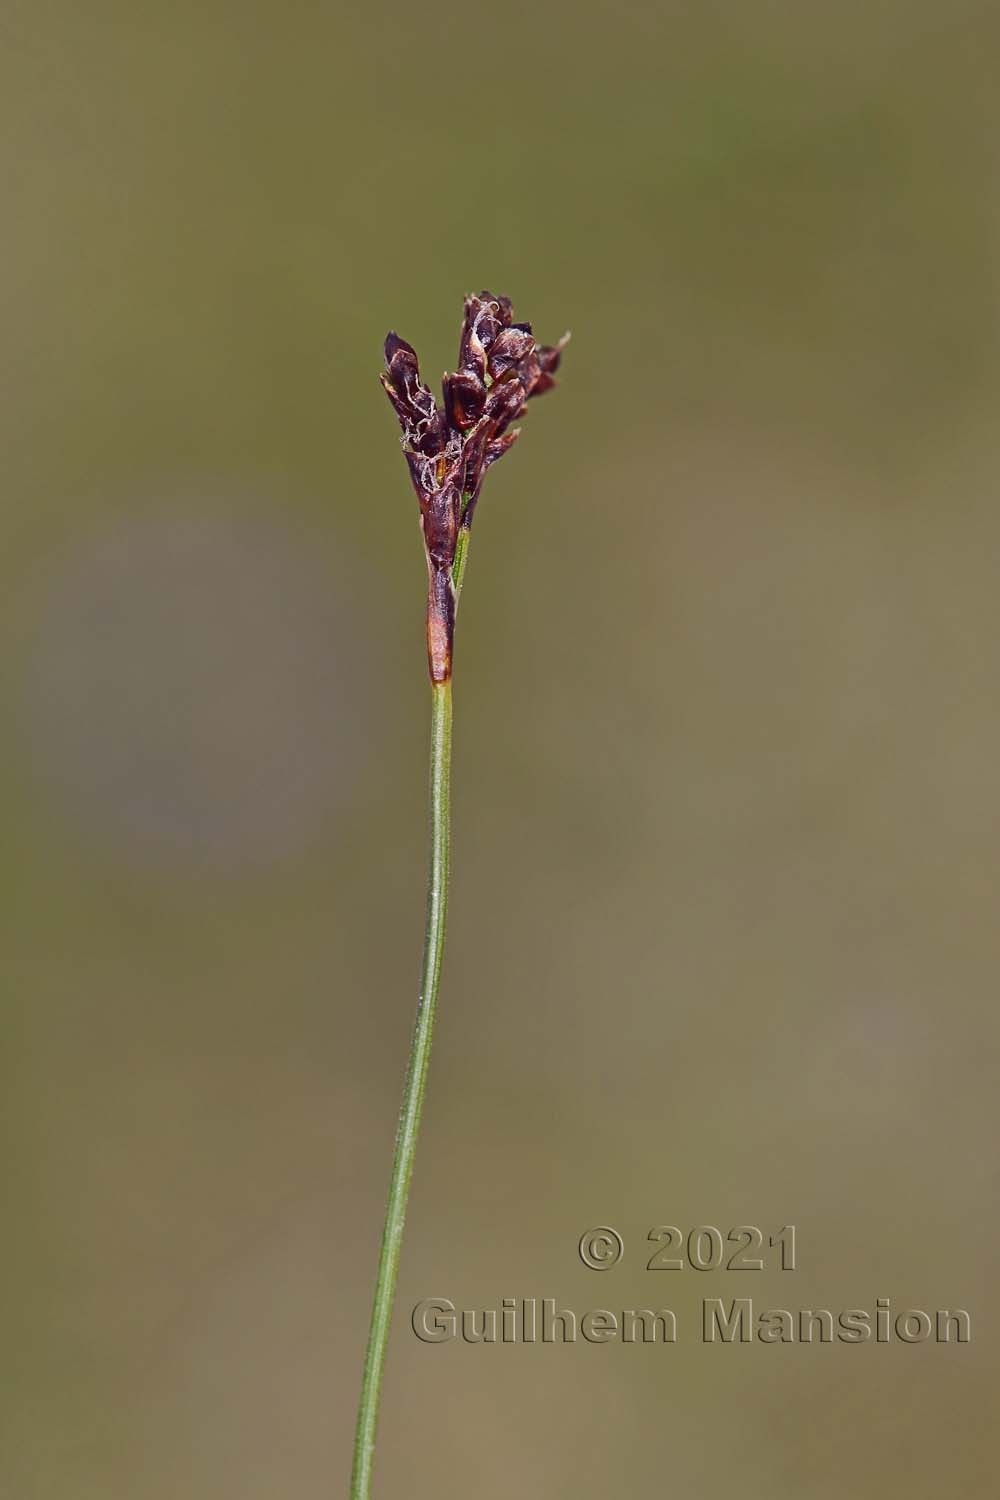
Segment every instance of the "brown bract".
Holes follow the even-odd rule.
[[[443,377],[443,404],[437,405],[430,389],[422,383],[415,349],[391,331],[385,340],[386,371],[379,376],[401,424],[403,448],[418,499],[429,572],[428,651],[432,682],[446,682],[451,674],[455,597],[452,575],[460,529],[469,529],[486,471],[508,450],[520,433],[512,424],[523,414],[527,401],[552,387],[566,337],[556,346],[537,346],[529,323],[514,323],[510,299],[484,292],[466,298],[457,370]]]

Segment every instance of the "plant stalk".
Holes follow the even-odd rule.
[[[420,991],[402,1099],[376,1281],[355,1438],[351,1500],[369,1500],[380,1395],[398,1273],[401,1243],[428,1069],[444,945],[449,881],[452,714],[451,681],[432,683],[430,767],[430,825],[431,841],[426,920]]]

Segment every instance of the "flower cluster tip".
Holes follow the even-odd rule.
[[[427,633],[430,674],[434,683],[447,682],[451,674],[456,600],[453,573],[460,531],[469,529],[487,470],[514,444],[521,430],[513,425],[524,413],[527,401],[552,388],[568,333],[554,346],[536,344],[530,323],[514,321],[510,299],[486,291],[466,298],[457,370],[444,376],[440,404],[421,379],[417,355],[413,347],[393,331],[385,339],[386,370],[379,376],[402,428],[402,446],[417,496],[429,574]]]

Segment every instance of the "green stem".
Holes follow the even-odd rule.
[[[458,533],[455,554],[452,570],[452,577],[455,595],[455,602],[456,612],[460,598],[468,555],[468,550],[471,532],[467,526],[460,526]]]
[[[368,1500],[371,1490],[373,1459],[381,1387],[397,1278],[402,1236],[426,1082],[443,954],[449,880],[452,695],[450,681],[432,686],[430,778],[431,846],[426,920],[420,992],[398,1127],[372,1310],[355,1439],[351,1500]]]

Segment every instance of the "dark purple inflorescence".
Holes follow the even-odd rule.
[[[537,346],[529,323],[514,323],[510,300],[486,292],[466,298],[458,370],[443,377],[443,405],[437,405],[430,389],[421,382],[415,349],[391,331],[385,341],[386,370],[380,378],[398,417],[403,433],[403,448],[418,499],[429,573],[427,636],[431,681],[446,682],[451,674],[455,605],[453,570],[460,531],[470,527],[485,473],[513,444],[520,432],[511,425],[523,414],[527,400],[552,388],[565,338],[556,346]]]

